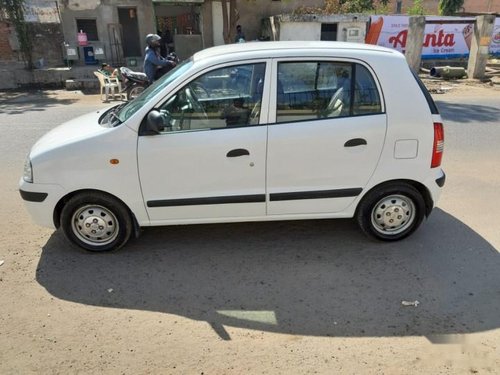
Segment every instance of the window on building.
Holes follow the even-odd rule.
[[[87,40],[92,41],[99,41],[97,29],[97,24],[95,19],[78,19],[76,20],[77,28],[77,33],[81,31],[82,31],[87,34]]]
[[[321,40],[326,41],[336,41],[337,39],[337,24],[335,23],[329,24],[331,23],[325,23],[321,24]]]

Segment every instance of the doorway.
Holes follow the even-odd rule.
[[[201,7],[199,3],[195,2],[190,2],[174,4],[165,4],[156,2],[154,10],[155,11],[157,31],[162,38],[161,53],[163,56],[174,51],[181,60],[189,57],[196,52],[203,48],[203,42],[201,32]]]
[[[123,53],[124,57],[136,57],[142,55],[141,50],[139,34],[137,15],[137,9],[131,7],[129,8],[118,8],[118,14],[119,22],[121,26],[122,30],[122,39]]]
[[[337,39],[337,24],[335,23],[325,23],[321,24],[321,40],[326,41],[336,41]]]

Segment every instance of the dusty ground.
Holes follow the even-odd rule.
[[[461,132],[450,128],[447,165],[450,183],[433,215],[412,238],[395,244],[381,244],[368,241],[349,220],[193,226],[145,230],[141,238],[115,254],[88,254],[69,246],[60,233],[32,225],[16,190],[25,154],[35,139],[55,124],[102,105],[96,96],[56,92],[0,97],[1,164],[0,259],[0,368],[2,374],[40,373],[47,374],[90,373],[131,374],[335,374],[498,374],[500,367],[500,275],[498,219],[498,199],[492,199],[500,188],[498,158],[485,162],[468,175],[462,169],[471,152],[473,161],[483,157],[463,147]],[[448,90],[436,99],[465,104],[470,96],[497,100],[497,90],[475,85]],[[494,104],[483,104],[484,123],[491,124],[480,137],[498,140],[500,123],[495,117],[500,108]],[[487,187],[473,200],[476,183]],[[417,307],[401,305],[403,300],[421,302]],[[466,129],[480,124],[456,123]],[[469,215],[471,209],[483,214]]]

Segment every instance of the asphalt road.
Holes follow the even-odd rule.
[[[95,96],[89,97],[74,93],[59,93],[53,96],[37,93],[0,100],[0,193],[3,198],[0,213],[0,259],[6,262],[0,266],[0,373],[196,373],[200,374],[283,373],[497,373],[500,366],[500,196],[500,92],[472,87],[434,96],[445,120],[446,142],[444,164],[448,179],[437,209],[413,236],[396,244],[377,243],[366,239],[351,220],[328,220],[188,226],[149,229],[119,252],[108,254],[88,254],[70,246],[61,233],[34,226],[25,212],[16,187],[26,155],[37,138],[58,124],[104,105]],[[403,306],[400,302],[419,300],[419,306]]]

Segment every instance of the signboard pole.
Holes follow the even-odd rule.
[[[489,48],[495,23],[495,15],[485,15],[481,16],[478,16],[474,29],[474,34],[472,38],[468,63],[468,77],[477,79],[484,78],[486,66],[489,54]]]
[[[405,56],[408,63],[412,70],[418,73],[420,69],[421,62],[422,48],[424,40],[425,27],[426,23],[424,16],[412,16],[409,20],[409,26],[407,39],[406,44],[406,49]]]

